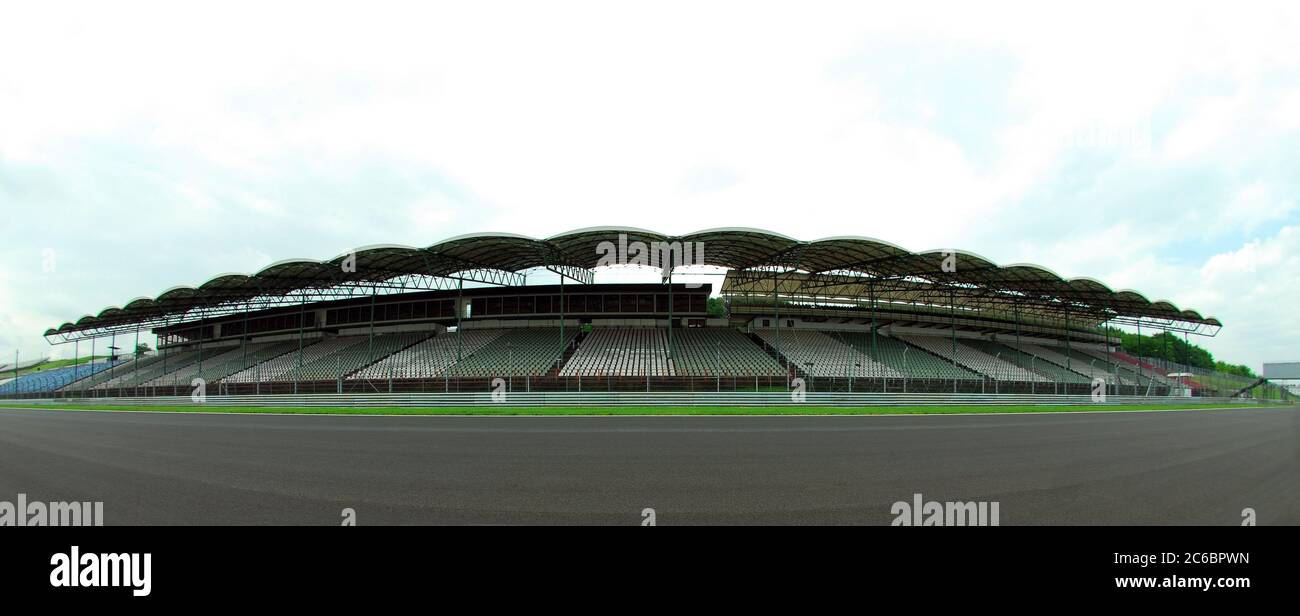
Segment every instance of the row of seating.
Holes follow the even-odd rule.
[[[464,330],[458,335],[454,333],[443,333],[423,340],[350,375],[348,379],[389,379],[432,378],[438,376],[449,366],[457,362],[458,353],[461,358],[470,356],[501,335],[501,330]]]
[[[367,341],[367,336],[338,336],[337,337],[306,339],[302,341],[300,347],[298,341],[293,341],[294,346],[289,352],[261,363],[249,367],[233,374],[223,380],[227,383],[243,383],[270,382],[287,380],[282,378],[300,365],[308,365],[322,358]]]
[[[945,359],[953,360],[969,369],[997,380],[1006,381],[1035,382],[1049,382],[1045,377],[995,355],[991,355],[969,345],[961,344],[948,337],[908,335],[897,338],[931,352]]]
[[[979,380],[982,376],[950,361],[942,359],[924,350],[909,345],[901,340],[878,333],[874,336],[869,332],[844,331],[829,333],[837,339],[852,346],[859,351],[891,367],[910,378],[938,379]]]
[[[304,361],[301,365],[292,364],[290,370],[280,375],[276,380],[283,381],[311,381],[334,380],[345,378],[362,369],[386,358],[429,337],[430,332],[411,332],[407,333],[394,333],[371,336],[356,336],[346,337],[358,339],[342,345],[340,349],[321,356],[309,363]],[[285,355],[291,358],[297,353],[292,352]]]
[[[192,363],[143,383],[144,386],[189,386],[193,379],[200,378],[207,382],[215,382],[247,368],[297,349],[297,342],[281,341],[282,342],[254,343],[237,346],[223,352],[210,356],[198,358]]]
[[[113,371],[116,376],[94,385],[91,389],[112,389],[134,387],[197,361],[199,354],[199,349],[187,349],[178,351],[167,350],[160,352],[154,361],[133,366],[124,366],[120,370],[115,368]],[[204,351],[210,355],[212,350]]]
[[[1109,385],[1114,385],[1117,381],[1116,374],[1108,370],[1109,364],[1092,360],[1092,358],[1084,359],[1064,352],[1064,348],[1050,347],[1026,343],[1016,344],[1012,343],[1012,347],[1036,357],[1040,360],[1051,362],[1084,376],[1090,380],[1100,378]],[[1117,378],[1119,384],[1127,386],[1137,385],[1135,381],[1121,375]]]
[[[760,329],[757,333],[764,342],[770,345],[806,375],[816,377],[858,377],[903,378],[903,373],[860,352],[850,345],[843,343],[820,331],[790,329],[778,332],[774,329]]]
[[[733,328],[682,328],[673,330],[673,357],[668,356],[668,330],[654,327],[595,327],[557,371],[562,376],[778,376],[787,370],[764,348],[765,344],[808,377],[911,378],[978,380],[988,377],[1003,381],[1087,383],[1094,377],[1129,385],[1168,385],[1173,380],[1102,350],[1064,348],[977,339],[954,339],[942,336],[873,334],[869,331],[789,329],[760,329],[755,332],[762,345]],[[304,340],[301,350],[298,340],[252,343],[243,346],[172,351],[71,373],[64,380],[61,373],[47,372],[44,387],[71,389],[187,385],[194,378],[231,383],[454,377],[475,378],[553,374],[561,348],[573,348],[581,329],[566,327],[562,341],[558,326],[509,329],[469,329],[456,333],[411,332],[340,336]],[[21,391],[30,380],[0,386]]]
[[[20,375],[0,385],[0,395],[11,394],[22,394],[53,391],[93,375],[114,367],[122,362],[105,361],[87,362],[70,366],[38,371]]]
[[[517,376],[541,376],[549,373],[561,355],[561,349],[569,346],[579,333],[578,328],[566,328],[561,339],[560,328],[556,328],[536,328],[497,330],[494,337],[474,350],[462,354],[463,359],[454,363],[442,373],[448,376],[474,378]],[[467,333],[483,333],[468,329]]]
[[[773,376],[782,375],[786,372],[779,362],[738,330],[731,328],[685,328],[673,330],[673,372],[679,376]]]
[[[67,384],[58,390],[62,391],[81,390],[90,389],[99,384],[112,379],[124,373],[140,369],[162,360],[162,355],[158,353],[152,353],[138,356],[126,357],[107,369],[96,373],[83,379]]]
[[[1092,382],[1083,375],[1065,368],[1049,361],[1043,360],[1010,346],[993,341],[979,340],[964,340],[960,343],[979,349],[987,354],[994,355],[1021,367],[1041,375],[1051,381],[1061,383],[1085,384]]]
[[[661,328],[596,328],[586,338],[560,371],[560,376],[674,376],[668,361],[666,330]]]
[[[1071,349],[1077,351],[1079,355],[1091,361],[1096,360],[1099,365],[1104,362],[1105,368],[1110,371],[1119,373],[1122,378],[1136,382],[1143,386],[1152,385],[1160,387],[1166,387],[1170,385],[1171,381],[1160,374],[1143,369],[1120,360],[1111,353],[1105,350],[1089,348]]]

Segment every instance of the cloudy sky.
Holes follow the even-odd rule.
[[[1066,276],[1089,276],[1220,317],[1227,327],[1205,343],[1220,359],[1249,364],[1300,357],[1300,35],[1299,5],[1094,3],[1068,8],[1023,4],[817,3],[561,3],[350,4],[212,3],[205,9],[130,3],[67,5],[5,2],[0,27],[0,353],[51,353],[40,334],[47,327],[178,284],[197,284],[220,272],[248,272],[287,257],[327,258],[373,242],[424,245],[469,231],[506,231],[540,237],[591,225],[630,225],[678,234],[715,226],[753,226],[809,240],[838,234],[878,237],[914,250],[958,247],[1002,263],[1035,262]]]

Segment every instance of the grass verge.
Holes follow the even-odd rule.
[[[631,415],[867,415],[1010,413],[1170,410],[1191,410],[1223,407],[1223,404],[1077,405],[1029,406],[990,405],[970,406],[874,406],[852,407],[796,406],[765,407],[721,406],[619,407],[520,407],[498,406],[448,407],[337,407],[307,406],[303,407],[175,405],[167,406],[140,405],[30,404],[5,404],[0,401],[3,408],[17,408],[104,411],[204,412],[357,415],[436,415],[533,416],[581,415],[602,416]],[[1243,406],[1242,410],[1279,405]]]

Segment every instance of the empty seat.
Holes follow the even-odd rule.
[[[438,376],[449,366],[457,362],[458,355],[462,358],[470,356],[500,335],[500,330],[464,330],[458,335],[454,333],[444,333],[431,337],[391,355],[369,366],[350,375],[349,379],[363,379],[374,380],[391,378],[398,379],[431,378]]]
[[[666,351],[667,343],[665,330],[661,328],[596,328],[583,341],[561,370],[561,376],[674,376],[669,364]]]
[[[716,328],[681,328],[673,330],[673,367],[677,376],[776,376],[785,374],[785,369],[761,347],[745,335],[733,328],[720,327]]]
[[[773,329],[759,329],[756,334],[805,374],[816,377],[864,377],[903,378],[903,373],[860,352],[853,347],[836,340],[826,333],[809,330],[781,330],[779,334]]]
[[[926,350],[948,360],[953,360],[971,370],[992,378],[1003,381],[1048,382],[1047,378],[994,355],[990,355],[973,347],[954,342],[951,337],[906,335],[897,337],[908,343]]]

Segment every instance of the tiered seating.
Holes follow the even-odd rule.
[[[175,384],[188,386],[194,378],[201,378],[208,382],[215,382],[248,367],[297,349],[297,341],[284,341],[268,343],[249,343],[246,350],[242,345],[231,348],[225,352],[205,357],[198,361],[144,383],[145,386],[163,386]]]
[[[673,376],[667,360],[666,348],[667,344],[665,330],[660,328],[596,328],[586,338],[560,372],[561,376]]]
[[[388,356],[413,345],[430,336],[428,332],[380,334],[373,336],[373,340],[368,336],[351,336],[359,340],[343,346],[332,353],[323,355],[309,363],[304,360],[300,369],[294,359],[296,352],[289,353],[282,357],[291,358],[290,370],[275,378],[279,381],[312,381],[333,380],[345,377]],[[345,339],[341,337],[334,340]]]
[[[1098,366],[1104,361],[1107,370],[1116,370],[1120,373],[1121,377],[1138,382],[1146,386],[1149,382],[1161,387],[1170,386],[1171,380],[1165,377],[1157,371],[1148,370],[1139,365],[1124,361],[1115,355],[1104,350],[1084,349],[1073,349],[1081,356],[1087,358],[1090,362],[1094,359],[1098,360]]]
[[[959,343],[970,346],[990,355],[995,355],[1045,377],[1052,381],[1062,383],[1091,383],[1090,379],[1049,361],[1042,360],[1014,348],[996,342],[980,340],[964,340]]]
[[[339,352],[355,345],[365,343],[368,338],[364,336],[349,336],[323,339],[304,339],[300,361],[297,341],[291,341],[293,346],[288,352],[230,375],[224,379],[224,383],[245,383],[281,381],[283,376],[301,364],[305,366],[331,354]]]
[[[1064,349],[1052,348],[1025,343],[1010,346],[1036,357],[1041,361],[1051,362],[1083,375],[1089,379],[1102,378],[1107,384],[1115,384],[1116,374],[1107,371],[1109,364],[1093,363],[1088,360],[1080,360],[1074,357],[1068,357],[1063,353]],[[1119,380],[1121,385],[1135,385],[1133,380],[1125,378],[1121,373]]]
[[[453,364],[443,372],[450,377],[471,377],[538,376],[547,374],[554,366],[561,345],[560,328],[530,328],[483,331],[466,330],[465,334],[493,335],[474,349],[465,348],[462,352],[462,360]],[[566,347],[579,333],[577,328],[566,328],[563,343]],[[453,340],[451,358],[455,358],[455,344]]]
[[[445,333],[431,337],[385,358],[349,376],[348,379],[386,379],[390,377],[397,379],[430,378],[441,375],[447,367],[456,363],[458,344],[462,358],[467,358],[501,335],[501,330],[476,330],[468,329],[461,332],[459,342],[455,333]]]
[[[199,354],[198,349],[176,351],[164,351],[152,362],[131,367],[129,371],[125,369],[114,369],[115,377],[104,381],[96,385],[91,389],[111,389],[136,386],[194,362],[198,360]],[[204,352],[211,355],[211,349]]]
[[[903,373],[856,350],[852,346],[840,342],[825,333],[808,330],[785,330],[780,333],[779,340],[774,330],[760,329],[757,334],[766,342],[772,345],[789,361],[793,363],[807,375],[817,377],[868,377],[903,378]]]
[[[683,328],[673,330],[673,366],[675,374],[682,376],[771,376],[784,374],[784,369],[775,359],[742,333],[732,328]]]
[[[1059,346],[1056,351],[1065,354],[1071,358],[1072,366],[1082,364],[1096,367],[1113,374],[1117,371],[1122,384],[1136,384],[1144,387],[1152,384],[1152,378],[1148,375],[1139,375],[1136,371],[1117,364],[1110,357],[1092,355],[1081,349],[1075,348],[1066,349]]]
[[[11,394],[19,394],[54,391],[69,384],[106,370],[115,365],[107,361],[97,361],[40,371],[18,376],[0,386],[0,395]]]
[[[1211,388],[1205,384],[1209,379],[1205,378],[1205,371],[1192,368],[1176,362],[1170,362],[1160,359],[1148,357],[1135,358],[1125,353],[1115,353],[1122,358],[1128,357],[1131,362],[1139,364],[1145,368],[1163,375],[1167,375],[1172,372],[1193,373],[1199,375],[1195,378],[1189,377],[1178,377],[1177,380],[1186,386],[1197,389]]]
[[[880,334],[876,334],[874,342],[876,359],[911,378],[977,380],[982,378],[979,374],[939,358],[921,349],[911,347],[903,341]],[[870,332],[834,332],[834,336],[864,354],[872,356],[872,336]]]
[[[951,359],[955,356],[957,363],[977,372],[1002,381],[1047,382],[1046,378],[1010,362],[975,349],[970,346],[959,344],[954,345],[952,338],[923,336],[897,336],[908,343],[920,347],[944,358]]]
[[[102,370],[83,379],[77,380],[62,387],[57,391],[68,391],[89,389],[99,384],[116,377],[128,371],[134,370],[138,366],[142,368],[162,359],[161,356],[156,354],[142,356],[138,358],[124,358],[108,369]]]

